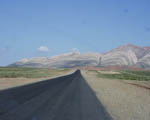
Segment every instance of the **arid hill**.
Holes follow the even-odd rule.
[[[126,45],[121,46],[110,51],[106,53],[94,53],[90,52],[86,53],[72,52],[55,56],[49,58],[47,57],[41,57],[28,59],[24,59],[10,65],[8,66],[27,67],[35,67],[62,68],[70,68],[75,67],[90,66],[99,67],[118,66],[127,66],[132,67],[132,66],[146,69],[150,69],[150,47],[142,47],[130,44],[126,44]]]

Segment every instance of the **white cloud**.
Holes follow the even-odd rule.
[[[79,48],[73,48],[72,51],[72,53],[80,53],[78,49]]]
[[[50,49],[46,46],[41,46],[36,50],[43,52],[48,52],[49,50]]]

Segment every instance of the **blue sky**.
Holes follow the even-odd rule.
[[[81,52],[86,52],[90,51],[95,52],[105,52],[120,45],[131,43],[136,45],[145,46],[150,46],[150,0],[0,0],[0,65],[7,65],[23,58],[28,58],[40,56],[51,56],[62,53],[71,51],[73,48],[77,48]]]

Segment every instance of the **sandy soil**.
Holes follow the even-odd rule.
[[[93,89],[96,93],[96,94],[99,99],[103,104],[106,109],[113,118],[115,120],[150,120],[150,90],[140,87],[138,87],[134,85],[128,84],[129,82],[132,83],[136,83],[141,85],[145,85],[149,86],[150,84],[150,82],[128,81],[114,80],[113,78],[113,80],[101,78],[96,77],[96,72],[82,71],[82,73],[89,84]]]
[[[98,71],[99,73],[106,74],[120,74],[120,72],[112,71]]]
[[[96,93],[97,96],[106,109],[113,118],[115,120],[150,120],[150,90],[144,88],[129,84],[130,83],[134,83],[145,86],[150,87],[150,82],[142,81],[144,82],[139,81],[135,81],[123,80],[125,81],[119,80],[114,80],[99,78],[96,77],[96,73],[94,72],[86,71],[82,71],[82,73],[87,81],[91,87]],[[45,80],[50,78],[38,78],[33,79],[21,78],[0,78],[0,90],[1,90],[13,87],[27,84],[31,83]],[[64,74],[53,76],[53,78],[56,77],[66,74],[65,72]],[[68,74],[73,72],[75,70],[71,71]]]
[[[20,86],[28,84],[35,83],[41,81],[47,80],[50,79],[64,75],[73,73],[75,71],[73,68],[72,70],[65,72],[60,73],[62,74],[58,73],[60,74],[57,73],[51,77],[39,78],[0,78],[0,90],[2,90],[15,87],[18,86]]]
[[[36,83],[11,89],[2,91],[0,91],[0,120],[112,120],[112,119],[101,103],[99,101],[87,83],[82,76],[79,70],[74,73],[70,75],[65,76],[49,80]]]

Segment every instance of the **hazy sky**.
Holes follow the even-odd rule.
[[[111,49],[123,44],[130,43],[142,46],[150,46],[150,0],[0,0],[0,65],[6,65],[16,61],[23,58],[29,58],[39,56],[50,56],[70,51],[74,48],[78,49],[81,52],[91,51],[96,52],[105,52]]]

